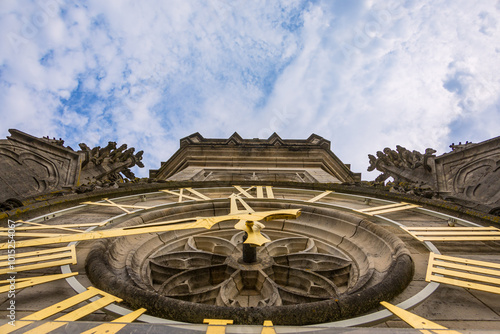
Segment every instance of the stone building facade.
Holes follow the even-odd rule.
[[[236,132],[229,139],[208,139],[196,133],[180,140],[180,149],[166,162],[161,164],[159,170],[150,170],[150,177],[162,180],[179,181],[211,181],[215,180],[234,181],[282,181],[316,183],[351,183],[361,181],[361,174],[353,173],[331,150],[329,141],[313,133],[307,140],[283,140],[275,133],[267,139],[243,139]]]
[[[352,331],[383,333],[418,333],[425,328],[410,329],[411,319],[418,319],[416,327],[424,324],[471,333],[496,333],[500,327],[500,305],[495,293],[499,291],[500,217],[489,210],[497,201],[498,138],[478,144],[455,147],[453,152],[437,157],[432,150],[422,153],[387,149],[370,158],[370,169],[377,169],[395,180],[392,191],[383,183],[365,182],[332,152],[329,141],[314,134],[304,140],[281,139],[276,133],[267,139],[243,139],[236,133],[226,139],[203,138],[198,132],[180,140],[180,149],[150,173],[150,179],[136,180],[129,167],[142,165],[142,153],[110,141],[105,147],[90,148],[82,143],[77,151],[64,145],[63,139],[37,138],[13,129],[9,138],[0,142],[0,166],[3,209],[0,213],[0,256],[6,258],[0,270],[0,280],[13,278],[17,281],[14,316],[9,308],[13,301],[9,294],[0,295],[0,332],[13,331],[8,322],[12,315],[17,323],[16,332],[54,330],[76,333],[121,329],[126,332],[170,332],[187,333],[223,329],[228,332],[262,333],[309,331],[329,333]],[[486,279],[477,280],[483,268],[473,274],[477,281],[451,285],[444,262],[433,263],[441,255],[440,261],[453,258],[452,268],[465,266],[468,278],[477,263],[488,267]],[[15,255],[24,259],[9,269],[8,240],[16,241]],[[434,229],[440,231],[435,239],[424,239]],[[441,238],[457,232],[460,239]],[[406,310],[426,319],[404,315]],[[417,191],[417,187],[430,191],[431,196]],[[487,239],[472,238],[478,233]],[[98,300],[87,299],[96,295],[102,296]]]

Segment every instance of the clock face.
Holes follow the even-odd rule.
[[[233,186],[196,189],[188,188],[172,189],[92,202],[39,218],[46,225],[73,226],[74,231],[55,238],[56,233],[47,238],[38,238],[27,250],[54,248],[76,243],[77,263],[64,265],[63,272],[80,272],[78,276],[66,279],[71,288],[80,293],[91,286],[122,299],[121,306],[107,306],[116,313],[126,313],[143,307],[148,311],[138,320],[154,322],[164,321],[202,323],[204,319],[230,319],[239,324],[261,324],[268,319],[276,325],[303,325],[335,322],[355,325],[374,320],[380,301],[419,303],[435,290],[422,280],[426,268],[420,262],[428,256],[428,249],[408,235],[399,225],[413,225],[429,219],[431,212],[366,197],[325,191],[260,186],[248,187]],[[439,214],[431,219],[433,224],[442,226],[450,218]],[[262,246],[244,242],[255,235],[263,241]],[[44,291],[42,285],[32,288]]]
[[[248,196],[231,197],[233,189],[219,189],[226,191],[219,199],[207,190],[203,194],[215,199],[180,203],[137,214],[114,227],[156,226],[162,222],[190,220],[199,217],[225,217],[237,206],[236,212],[245,212],[250,208],[253,215],[290,209],[301,210],[301,216],[291,219],[269,219],[261,233],[269,241],[260,247],[250,246],[255,252],[255,260],[244,261],[244,232],[235,228],[239,219],[229,219],[216,224],[210,229],[184,229],[155,234],[143,234],[103,240],[94,245],[87,258],[87,274],[95,286],[121,298],[134,307],[147,307],[150,315],[187,322],[202,322],[204,318],[231,319],[238,323],[262,324],[264,320],[271,320],[274,324],[295,325],[328,322],[354,316],[371,309],[383,299],[391,299],[402,291],[411,280],[414,268],[409,254],[402,242],[362,216],[350,214],[334,208],[317,205],[299,199],[291,200],[284,198],[280,190],[273,190],[274,199],[244,191]]]

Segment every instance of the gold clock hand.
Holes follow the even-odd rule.
[[[247,233],[247,237],[244,242],[245,244],[256,245],[260,246],[265,243],[270,242],[271,240],[263,236],[260,231],[266,226],[258,221],[246,221],[240,220],[235,226],[235,228],[245,231]]]
[[[283,216],[276,215],[263,217],[259,217],[256,215],[250,217],[251,214],[255,214],[255,210],[248,205],[240,196],[233,194],[230,197],[230,214],[247,214],[247,217],[243,217],[239,221],[234,227],[237,229],[245,231],[247,235],[243,244],[247,244],[256,246],[260,246],[265,243],[272,241],[262,235],[260,231],[265,227],[262,223],[258,222],[257,220],[265,219],[266,220],[282,218],[294,218],[298,216],[294,216],[282,215]],[[237,204],[238,200],[243,206],[245,210],[239,210]],[[245,191],[237,187],[240,193]]]
[[[175,230],[198,228],[205,228],[209,229],[214,225],[220,222],[230,220],[243,220],[247,221],[268,220],[284,218],[297,218],[300,214],[300,209],[285,209],[283,210],[273,210],[269,211],[227,215],[211,217],[199,217],[154,223],[136,226],[97,231],[68,235],[63,235],[54,237],[42,238],[18,241],[14,244],[16,248],[36,246],[69,242],[98,239],[141,234],[163,232]],[[10,245],[7,243],[1,243],[0,249],[7,249]]]

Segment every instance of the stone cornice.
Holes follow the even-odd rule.
[[[322,137],[315,134],[304,140],[296,139],[282,139],[278,134],[274,133],[267,139],[244,139],[236,132],[227,139],[219,139],[205,138],[197,132],[180,140],[180,149],[166,162],[161,165],[160,169],[150,171],[150,176],[160,179],[167,179],[191,165],[215,167],[218,163],[222,166],[239,166],[248,164],[257,165],[267,168],[291,166],[309,166],[314,165],[343,182],[353,182],[359,180],[360,176],[350,171],[349,167],[342,162],[330,149],[330,142]]]

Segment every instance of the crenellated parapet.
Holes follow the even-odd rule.
[[[180,140],[180,149],[166,162],[162,163],[158,170],[150,170],[150,177],[158,180],[177,181],[278,181],[318,183],[354,183],[360,181],[361,175],[351,171],[349,165],[344,164],[330,149],[330,141],[315,134],[304,140],[296,139],[283,139],[275,133],[266,139],[243,139],[237,132],[225,139],[204,138],[200,133],[195,133]]]

